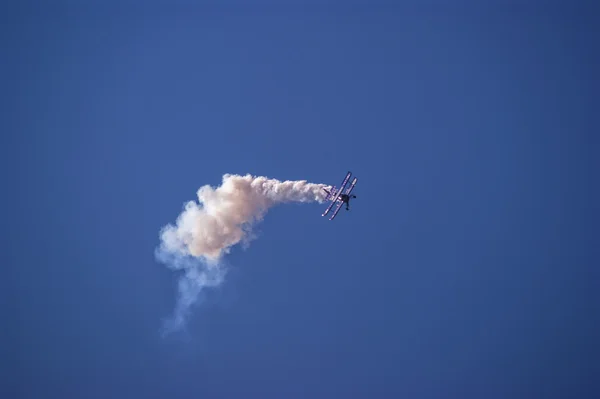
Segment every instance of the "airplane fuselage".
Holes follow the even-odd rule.
[[[354,195],[342,194],[341,193],[337,199],[337,201],[342,202],[348,204],[351,197],[352,198],[356,198],[356,196]],[[329,194],[327,195],[331,195],[331,192],[327,190],[323,190],[325,191]]]

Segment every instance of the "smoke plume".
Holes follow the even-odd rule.
[[[221,186],[215,188],[208,185],[203,186],[197,191],[198,202],[192,201],[186,203],[174,226],[170,224],[164,227],[159,234],[161,242],[156,252],[157,259],[172,269],[183,272],[178,284],[179,296],[173,317],[165,325],[166,333],[183,327],[190,308],[196,301],[203,288],[220,285],[224,280],[226,270],[221,258],[230,251],[231,247],[241,242],[246,243],[251,239],[252,226],[264,217],[270,207],[278,204],[290,202],[323,202],[326,194],[322,189],[329,185],[310,183],[303,181],[283,181],[249,175],[244,176],[225,174]]]

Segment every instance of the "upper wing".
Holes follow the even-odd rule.
[[[352,174],[349,170],[347,173],[347,174],[344,179],[339,189],[339,193],[342,193]]]
[[[348,195],[349,195],[355,186],[357,182],[357,177],[355,177],[352,182],[348,189],[347,190],[345,194]]]
[[[340,201],[336,209],[335,208],[335,212],[332,215],[329,220],[333,220],[336,216],[340,210],[343,204],[344,203]]]

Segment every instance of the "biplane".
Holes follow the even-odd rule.
[[[344,204],[346,204],[346,210],[349,210],[349,203],[351,198],[356,198],[356,195],[350,195],[355,186],[357,182],[357,177],[354,177],[351,183],[345,191],[344,190],[348,184],[352,175],[351,171],[348,171],[339,189],[334,186],[329,190],[323,189],[327,194],[325,201],[331,201],[330,204],[322,215],[322,216],[326,216],[332,208],[334,204],[339,203],[329,220],[333,220]]]

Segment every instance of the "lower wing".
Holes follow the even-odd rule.
[[[336,216],[340,210],[344,203],[340,201],[332,216],[331,216],[329,220],[333,220]]]

